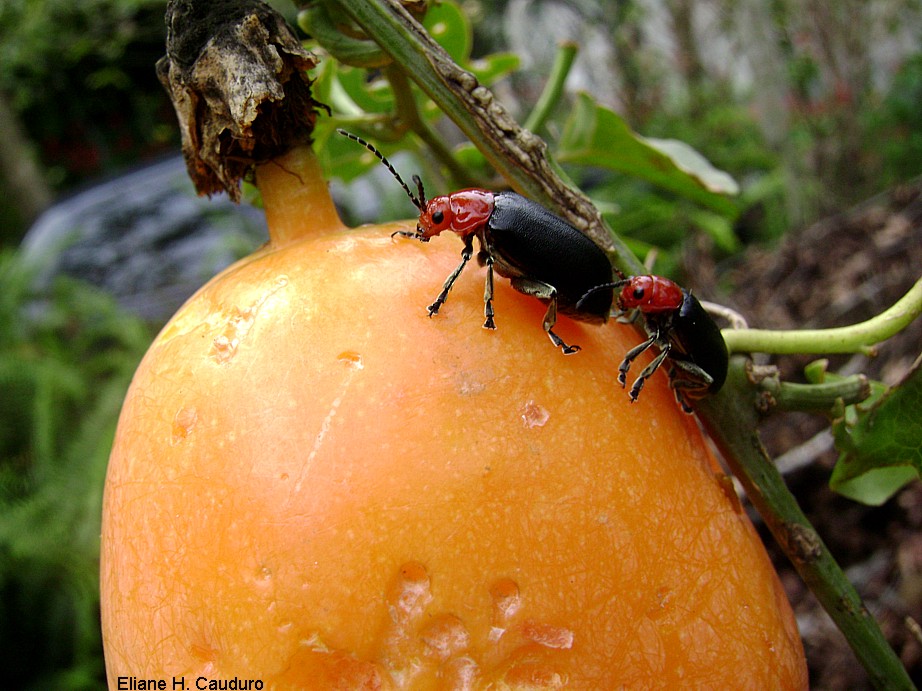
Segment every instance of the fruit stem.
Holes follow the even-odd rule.
[[[262,196],[269,230],[271,247],[282,247],[303,239],[320,230],[340,230],[346,227],[337,213],[319,163],[311,148],[305,145],[293,148],[287,153],[257,167],[256,180]]]
[[[836,405],[854,405],[867,399],[871,394],[870,383],[865,375],[859,374],[835,379],[828,382],[804,384],[781,381],[776,374],[761,380],[759,389],[771,397],[771,410],[831,412]]]

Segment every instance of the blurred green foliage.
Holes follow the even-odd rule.
[[[38,148],[50,186],[61,189],[179,142],[171,106],[155,75],[154,64],[164,51],[165,26],[162,18],[167,0],[5,0],[0,3],[0,97],[7,99]]]
[[[99,626],[98,561],[102,488],[111,441],[121,403],[131,377],[152,336],[149,328],[118,309],[109,297],[88,286],[66,279],[57,280],[49,290],[35,289],[35,275],[17,253],[0,253],[0,510],[0,662],[6,688],[51,689],[100,688],[104,683]]]
[[[863,116],[867,123],[868,134],[867,145],[870,150],[879,152],[879,167],[883,173],[883,183],[888,186],[922,173],[922,53],[917,53],[909,58],[898,70],[891,85],[878,106],[864,111]]]

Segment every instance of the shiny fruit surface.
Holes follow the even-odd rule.
[[[633,406],[615,381],[617,364],[638,335],[623,324],[587,325],[561,317],[556,331],[583,351],[564,357],[541,330],[544,305],[496,280],[496,331],[483,330],[483,271],[472,265],[463,273],[439,315],[429,319],[425,310],[459,260],[460,241],[445,237],[426,244],[389,235],[412,224],[341,228],[318,186],[294,211],[282,204],[302,183],[280,171],[260,171],[273,237],[266,247],[217,276],[185,305],[159,335],[137,372],[123,409],[107,476],[102,543],[103,630],[110,688],[122,677],[184,679],[188,689],[217,680],[261,681],[264,688],[410,689],[461,688],[806,688],[806,668],[792,613],[761,544],[712,458],[692,416],[681,413],[663,377],[654,377]]]

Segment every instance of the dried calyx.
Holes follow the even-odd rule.
[[[183,151],[190,176],[201,195],[224,191],[237,202],[240,196],[240,182],[255,164],[273,159],[297,145],[309,142],[319,104],[311,97],[311,82],[306,73],[317,64],[317,57],[305,50],[283,17],[259,0],[171,0],[166,10],[167,54],[157,62],[157,72],[174,105],[180,125]]]

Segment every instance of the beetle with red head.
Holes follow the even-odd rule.
[[[419,176],[413,175],[417,195],[410,189],[384,155],[364,139],[340,129],[339,133],[361,144],[378,158],[398,181],[419,212],[416,233],[401,231],[396,234],[426,242],[445,231],[455,232],[464,242],[461,262],[445,281],[441,291],[427,309],[430,317],[438,313],[456,280],[474,253],[473,241],[476,236],[479,242],[478,262],[487,268],[485,291],[484,328],[495,329],[493,301],[493,272],[510,279],[512,287],[519,292],[536,298],[548,305],[542,325],[553,344],[567,354],[578,352],[580,346],[567,344],[553,331],[558,312],[590,323],[603,323],[608,319],[613,299],[613,290],[607,287],[612,276],[611,265],[604,251],[586,236],[539,204],[513,192],[492,192],[482,189],[466,189],[427,200]]]
[[[630,389],[631,402],[636,401],[647,379],[667,361],[670,383],[681,406],[687,412],[691,412],[690,399],[697,399],[716,392],[723,386],[727,375],[729,356],[719,328],[692,293],[667,278],[652,275],[628,276],[616,282],[603,284],[588,291],[582,299],[590,299],[595,292],[621,289],[617,297],[618,308],[623,311],[637,310],[643,317],[648,339],[627,352],[619,367],[618,381],[623,388],[626,384],[626,376],[635,358],[655,345],[660,353],[641,371]]]

